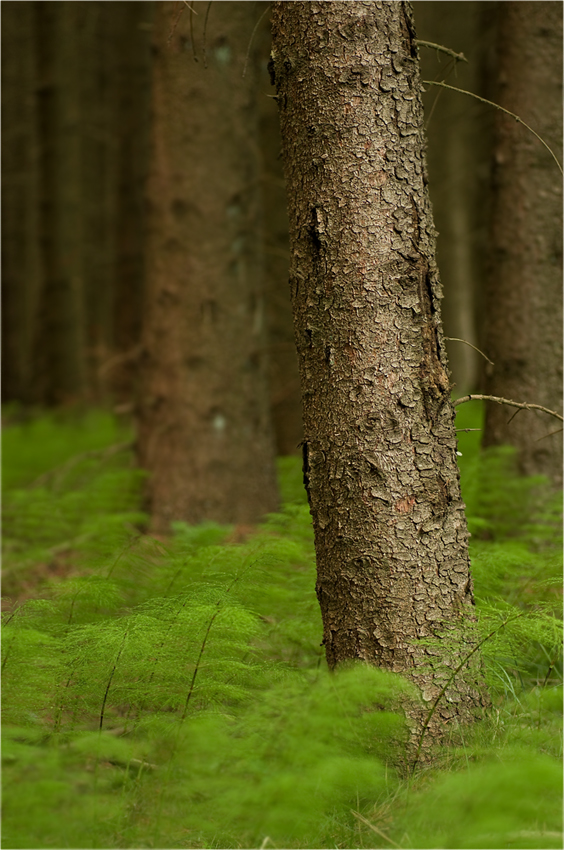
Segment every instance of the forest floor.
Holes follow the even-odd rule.
[[[169,540],[143,534],[142,473],[133,466],[130,430],[102,411],[25,417],[13,409],[7,413],[3,436],[3,848],[562,848],[562,563],[561,498],[543,480],[518,477],[511,449],[481,452],[479,431],[459,431],[461,482],[472,539],[471,554],[480,634],[485,674],[493,703],[484,717],[440,749],[432,766],[418,765],[409,776],[396,770],[405,734],[403,718],[392,709],[406,684],[399,677],[360,665],[329,675],[320,644],[322,631],[315,591],[315,558],[310,518],[297,457],[279,459],[281,509],[254,529],[175,523]],[[477,404],[458,407],[457,428],[480,428],[481,411]],[[383,711],[369,711],[375,700]]]

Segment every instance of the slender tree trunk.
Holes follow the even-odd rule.
[[[80,184],[81,197],[83,277],[84,282],[86,359],[88,371],[88,383],[92,399],[100,403],[108,398],[108,383],[102,367],[112,354],[113,340],[113,289],[116,255],[117,145],[116,123],[117,101],[117,65],[119,52],[112,37],[119,19],[121,2],[110,4],[96,1],[79,4],[80,16],[76,37],[81,47],[80,74],[80,133],[81,155]],[[130,85],[138,84],[132,77]]]
[[[4,401],[31,401],[32,355],[34,324],[40,280],[38,244],[38,192],[37,131],[35,101],[35,54],[33,36],[33,3],[6,2],[2,7],[2,215],[2,327],[3,347],[2,370],[2,397]]]
[[[318,571],[317,590],[324,623],[324,641],[329,667],[354,657],[412,676],[422,689],[423,706],[411,707],[414,729],[420,729],[426,711],[467,651],[461,635],[471,627],[473,603],[464,508],[460,494],[453,412],[440,316],[440,284],[434,258],[435,236],[427,190],[420,81],[411,6],[403,2],[275,2],[273,9],[273,50],[271,66],[277,86],[289,207],[291,255],[290,275],[304,410],[304,474],[313,520]],[[451,723],[471,718],[483,700],[472,670],[454,678],[431,721],[429,739],[441,736]],[[427,648],[421,641],[441,632],[446,635],[439,645]]]
[[[145,225],[145,190],[149,156],[151,66],[150,35],[155,3],[146,1],[128,0],[110,5],[113,14],[116,57],[116,78],[118,107],[114,125],[118,178],[116,204],[116,262],[112,304],[114,333],[113,340],[115,356],[107,363],[104,372],[108,377],[114,398],[120,409],[126,409],[132,402],[136,385],[140,347],[145,270],[144,265]]]
[[[185,4],[162,2],[157,5],[154,32],[153,132],[149,198],[148,270],[141,405],[139,411],[139,464],[150,471],[149,498],[153,529],[164,533],[172,520],[251,523],[277,506],[274,454],[269,411],[263,294],[261,290],[260,182],[255,91],[256,79],[255,56],[249,56],[245,81],[242,76],[247,48],[259,14],[253,2],[195,3],[193,20]],[[202,27],[209,13],[205,41]]]
[[[35,2],[34,6],[37,65],[37,107],[39,146],[39,240],[42,269],[42,287],[39,301],[37,330],[34,347],[34,376],[35,400],[48,405],[82,400],[87,394],[84,334],[84,298],[82,252],[80,172],[80,106],[79,89],[80,71],[78,34],[79,4],[63,2]]]
[[[491,231],[490,268],[488,277],[486,350],[495,366],[486,372],[485,391],[489,394],[537,404],[562,412],[562,181],[551,155],[533,135],[507,115],[497,113],[494,176],[494,204]],[[529,124],[562,159],[562,4],[553,2],[506,2],[499,4],[499,60],[497,101]],[[486,412],[484,445],[512,444],[518,449],[522,471],[526,474],[546,474],[558,485],[562,480],[562,435],[544,414],[533,411],[520,411],[516,417],[505,407],[489,403]]]

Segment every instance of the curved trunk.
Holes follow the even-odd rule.
[[[324,623],[324,640],[329,666],[354,657],[412,676],[420,686],[428,708],[466,651],[460,637],[472,620],[472,594],[464,507],[460,496],[453,411],[440,316],[440,284],[434,258],[435,236],[426,183],[420,82],[410,3],[278,2],[274,4],[272,71],[277,85],[290,218],[291,285],[304,410],[304,474],[314,525],[318,575],[317,590]],[[439,736],[449,720],[470,718],[482,701],[472,671],[455,678],[431,723],[431,735]],[[421,642],[441,632],[452,637],[431,648]],[[426,708],[411,709],[419,729]]]

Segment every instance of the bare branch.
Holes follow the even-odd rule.
[[[271,8],[271,4],[266,7],[266,8],[257,21],[253,30],[250,38],[246,55],[242,77],[245,78],[248,63],[252,44],[255,34],[261,22],[265,15],[269,12]]]
[[[450,341],[457,341],[463,343],[467,345],[476,351],[484,357],[487,362],[493,366],[496,365],[487,356],[487,355],[474,345],[466,340],[460,338],[444,337],[445,340]]]
[[[415,39],[415,43],[418,45],[430,48],[444,53],[454,58],[458,61],[462,61],[468,63],[468,61],[463,53],[457,53],[451,49],[441,45],[431,42],[419,39]]]
[[[559,413],[540,405],[525,403],[520,403],[510,400],[494,396],[479,394],[472,394],[456,399],[453,403],[454,407],[470,401],[477,400],[491,401],[499,404],[503,404],[520,409],[539,410],[553,416],[561,421],[564,421],[564,417]]]
[[[486,104],[490,105],[507,114],[525,127],[539,140],[552,156],[561,174],[564,173],[561,165],[558,159],[552,150],[539,134],[517,115],[506,109],[498,104],[466,90],[451,86],[443,82],[423,80],[423,84],[428,85],[435,85],[460,93],[465,94],[478,100]]]

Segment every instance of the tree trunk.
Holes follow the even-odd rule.
[[[64,2],[35,2],[34,6],[37,65],[37,98],[38,132],[40,142],[39,161],[39,248],[42,267],[42,287],[39,299],[36,336],[34,342],[34,401],[49,405],[83,400],[87,392],[84,335],[84,292],[83,283],[80,174],[81,155],[80,144],[80,105],[79,90],[80,72],[78,34],[79,4]]]
[[[275,2],[273,9],[273,51],[271,65],[278,92],[289,208],[291,256],[290,275],[304,410],[304,475],[313,520],[318,571],[317,592],[324,622],[324,641],[329,667],[355,657],[412,676],[422,689],[424,705],[410,709],[416,728],[467,649],[460,636],[471,626],[473,603],[464,508],[460,494],[453,412],[440,316],[440,284],[434,258],[435,236],[427,189],[419,73],[410,3],[399,2]],[[429,741],[457,721],[472,718],[482,699],[472,670],[454,678],[431,721]],[[439,645],[426,648],[421,641],[441,632],[447,635]]]
[[[139,462],[151,473],[148,496],[153,530],[165,533],[171,520],[252,523],[277,506],[274,455],[269,409],[261,260],[259,156],[256,148],[257,128],[255,55],[250,55],[245,80],[241,79],[249,41],[258,16],[254,2],[194,3],[194,16],[184,4],[161,2],[157,6],[154,28],[153,129],[149,198],[148,271],[141,403],[139,411]],[[203,24],[210,11],[204,43]]]
[[[487,234],[487,218],[485,214],[489,201],[489,168],[494,111],[476,100],[429,85],[423,96],[428,147],[429,189],[437,231],[437,259],[444,291],[442,313],[445,336],[462,339],[479,346],[478,333],[482,323],[478,308],[484,275]],[[493,40],[493,27],[485,20],[491,4],[487,2],[446,3],[435,0],[417,0],[413,5],[418,38],[442,45],[464,54],[468,62],[456,62],[449,56],[433,48],[420,47],[421,75],[425,80],[438,80],[491,99],[491,93],[484,90],[488,56]],[[454,340],[446,341],[452,378],[458,395],[477,390],[482,369],[480,355],[469,346]]]
[[[490,268],[488,278],[486,351],[495,364],[486,374],[485,393],[540,405],[562,412],[562,180],[549,151],[528,131],[507,115],[496,113],[496,140],[494,174],[494,204],[491,228]],[[497,101],[532,127],[562,160],[562,4],[551,2],[506,2],[499,4],[499,60]],[[484,445],[512,444],[518,449],[521,468],[525,474],[546,474],[558,485],[562,480],[562,436],[553,420],[536,411],[520,411],[516,417],[508,408],[489,403],[486,412]]]
[[[33,3],[8,2],[2,8],[2,198],[2,326],[3,348],[2,371],[2,398],[4,402],[14,401],[23,402],[31,400],[32,359],[33,332],[40,278],[38,246],[38,203],[37,132],[35,102],[35,55],[33,37]]]
[[[155,4],[147,1],[130,0],[112,4],[117,69],[116,74],[118,109],[114,126],[118,165],[118,179],[116,203],[116,261],[113,296],[114,357],[107,363],[105,368],[118,409],[126,409],[131,404],[135,391],[141,334],[144,280],[145,210],[145,190],[149,156],[150,108],[150,71],[151,67],[150,36]]]
[[[108,399],[108,382],[103,367],[111,355],[113,346],[113,289],[116,254],[117,146],[115,127],[117,122],[117,66],[119,51],[112,37],[119,19],[121,2],[112,4],[97,1],[79,4],[80,13],[79,28],[76,37],[81,47],[80,88],[80,127],[81,155],[80,184],[81,197],[83,276],[84,283],[86,360],[91,398],[99,404]],[[132,77],[129,85],[139,85]]]

